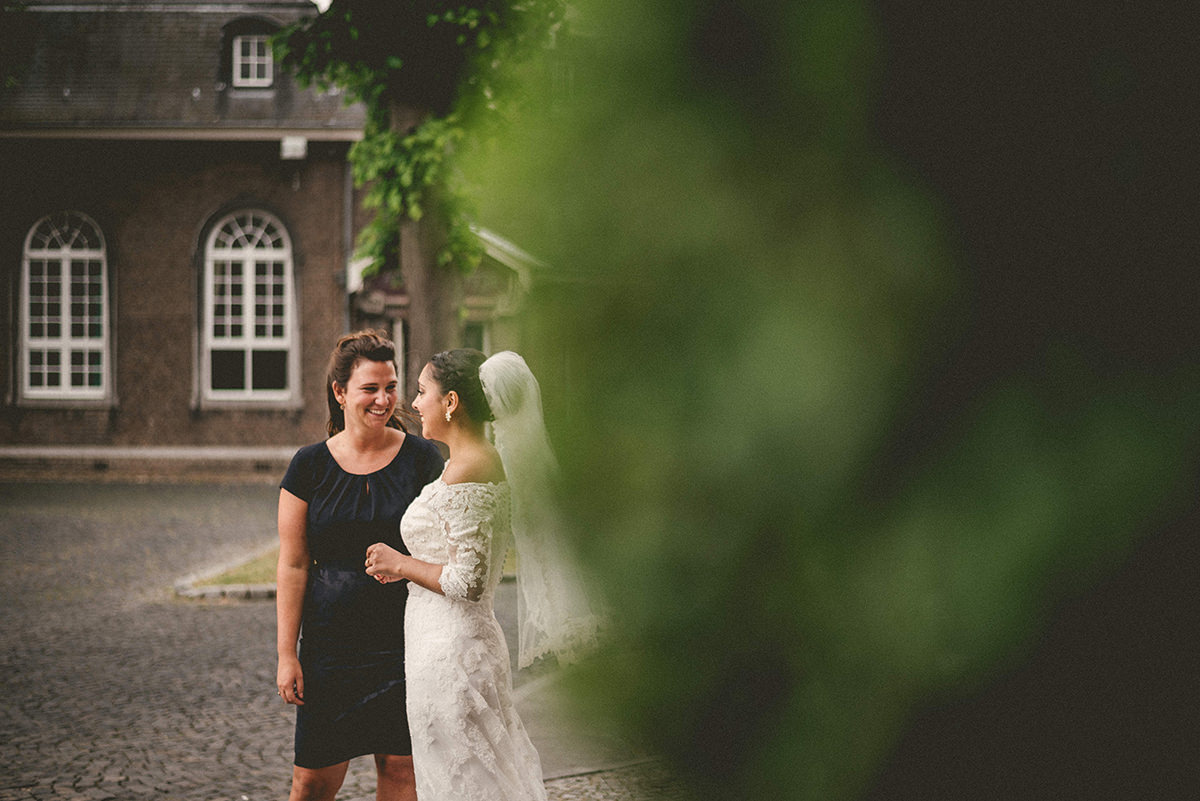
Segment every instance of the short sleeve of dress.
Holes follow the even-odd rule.
[[[449,485],[443,496],[446,502],[437,509],[437,518],[447,538],[447,562],[442,571],[439,583],[445,596],[452,599],[474,602],[481,598],[487,583],[499,497],[489,485]]]
[[[321,444],[304,446],[294,455],[282,480],[280,487],[305,502],[312,502],[315,482],[313,463],[313,454]]]

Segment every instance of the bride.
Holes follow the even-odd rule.
[[[407,703],[418,797],[424,801],[488,801],[546,799],[539,758],[513,705],[508,648],[492,607],[507,551],[514,538],[518,557],[519,666],[551,654],[567,662],[595,643],[597,620],[580,592],[581,584],[558,549],[550,494],[555,466],[543,424],[538,383],[519,354],[505,351],[487,359],[478,350],[460,349],[439,353],[422,369],[413,406],[422,420],[422,436],[444,442],[451,453],[440,478],[428,484],[403,517],[400,532],[411,557],[379,542],[366,549],[367,573],[383,581],[410,580],[405,622]],[[488,441],[484,424],[494,420],[495,447]]]

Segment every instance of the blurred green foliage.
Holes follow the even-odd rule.
[[[1141,219],[1113,217],[1112,198],[1142,196],[1158,210],[1136,137],[1115,125],[1142,41],[1091,38],[1084,6],[973,13],[841,0],[605,0],[574,3],[573,35],[560,37],[558,50],[519,73],[531,112],[463,154],[463,173],[476,180],[483,220],[554,266],[562,280],[535,289],[531,364],[558,368],[545,394],[571,397],[551,415],[582,551],[614,605],[613,647],[579,677],[592,714],[613,719],[670,759],[702,797],[845,799],[863,793],[914,706],[933,696],[962,694],[1020,659],[1056,602],[1111,569],[1138,533],[1177,510],[1190,483],[1196,436],[1196,324],[1174,320],[1197,277],[1173,252],[1150,262],[1127,262],[1124,241]]]

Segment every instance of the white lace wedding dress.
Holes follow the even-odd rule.
[[[509,484],[444,483],[440,478],[427,485],[405,514],[400,527],[403,540],[416,559],[444,565],[440,582],[445,596],[410,583],[405,622],[407,700],[418,798],[423,801],[543,801],[546,797],[539,759],[513,704],[509,652],[493,610],[494,593],[501,578],[504,557],[511,540]]]

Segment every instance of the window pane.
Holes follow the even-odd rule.
[[[49,351],[45,353],[46,361],[44,373],[45,377],[45,385],[51,387],[58,387],[62,385],[62,369],[61,353],[57,351]]]
[[[484,328],[483,324],[476,322],[468,322],[464,327],[464,347],[471,348],[482,351],[484,348]]]
[[[286,265],[281,261],[257,261],[255,272],[255,294],[257,303],[255,309],[255,328],[256,336],[267,338],[282,338],[284,334],[285,305],[282,301],[285,295]]]
[[[29,380],[32,387],[39,388],[45,385],[45,355],[44,351],[35,350],[29,352]]]
[[[70,297],[71,303],[71,336],[75,338],[99,338],[102,327],[102,283],[100,265],[97,260],[73,260],[70,267],[71,277]]]
[[[253,388],[257,390],[281,390],[287,388],[287,351],[268,351],[256,350],[253,354]]]
[[[62,365],[61,352],[54,350],[30,350],[29,355],[29,385],[33,388],[58,387],[62,385]]]
[[[28,335],[32,338],[56,337],[61,335],[62,293],[62,279],[61,262],[57,260],[31,260],[29,266],[28,313]]]
[[[84,367],[85,357],[85,353],[78,351],[72,351],[70,355],[70,385],[73,387],[81,387],[85,386],[85,371]]]
[[[98,351],[72,350],[70,356],[70,386],[78,388],[102,388],[102,354]]]
[[[245,389],[245,363],[246,355],[244,351],[222,350],[213,350],[211,356],[211,376],[212,390],[238,390]]]
[[[243,306],[238,300],[243,294],[243,263],[236,261],[215,261],[213,265],[213,292],[216,299],[213,306],[213,338],[242,337],[243,329],[242,317]]]
[[[85,319],[86,309],[85,304],[81,303],[72,303],[70,307],[71,309],[71,325],[70,329],[72,338],[83,338],[85,335]]]
[[[31,238],[31,246],[36,249],[102,249],[101,236],[89,220],[73,212],[67,212],[44,218],[36,227]]]

